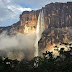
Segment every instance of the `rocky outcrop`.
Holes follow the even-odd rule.
[[[0,34],[4,31],[6,31],[8,35],[13,34],[17,34],[15,33],[19,32],[20,26],[20,21],[18,21],[18,22],[13,24],[13,25],[6,27],[0,27]]]
[[[26,29],[27,26],[28,30],[28,31],[36,29],[38,17],[40,11],[38,9],[37,11],[33,11],[29,12],[30,11],[25,11],[20,15],[20,19],[21,29],[23,29],[18,32],[22,32],[22,33],[27,31],[23,31]]]

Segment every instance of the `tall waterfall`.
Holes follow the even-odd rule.
[[[45,28],[44,16],[43,9],[39,14],[38,19],[36,32],[36,41],[34,46],[35,48],[35,55],[33,56],[37,57],[38,55],[38,41],[40,40],[42,32],[46,29]]]
[[[41,16],[41,35],[45,29],[45,25],[44,14],[42,9]]]

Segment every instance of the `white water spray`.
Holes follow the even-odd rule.
[[[38,19],[36,32],[36,41],[34,46],[35,48],[35,55],[33,56],[37,57],[38,55],[38,41],[40,40],[42,32],[45,30],[45,25],[44,18],[44,14],[42,10],[39,14]]]

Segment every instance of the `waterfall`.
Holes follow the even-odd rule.
[[[40,40],[42,32],[45,30],[45,25],[44,20],[44,16],[43,9],[39,14],[38,19],[36,32],[36,41],[34,46],[35,48],[35,55],[33,56],[37,57],[38,55],[38,41]]]
[[[42,9],[41,16],[41,35],[45,29],[45,25],[44,16],[43,10]]]

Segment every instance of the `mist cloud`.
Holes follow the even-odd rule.
[[[30,33],[26,35],[18,33],[16,34],[18,35],[8,36],[6,32],[3,32],[0,36],[0,52],[2,53],[3,51],[3,54],[0,54],[0,55],[4,56],[6,56],[12,59],[16,59],[20,60],[24,58],[26,59],[30,59],[33,58],[34,54],[34,48],[35,38],[35,34]],[[4,55],[4,54],[5,54],[6,55]]]

